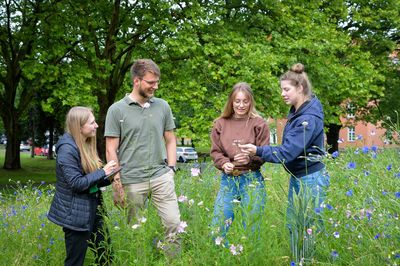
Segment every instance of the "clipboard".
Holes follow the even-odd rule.
[[[123,168],[119,167],[112,172],[104,177],[105,180],[107,180],[107,179],[112,182],[115,175],[121,171],[122,169]]]

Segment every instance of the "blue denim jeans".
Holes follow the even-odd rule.
[[[320,171],[298,178],[291,176],[290,180],[288,196],[288,204],[286,221],[290,232],[290,244],[293,256],[297,256],[305,250],[301,247],[304,241],[305,230],[314,226],[317,226],[316,231],[320,231],[323,230],[323,222],[321,214],[323,209],[322,205],[326,198],[326,191],[330,184],[330,178],[325,169],[320,170]],[[308,254],[301,254],[300,257],[306,256]]]
[[[234,219],[234,204],[240,205],[242,211],[243,225],[246,229],[247,222],[250,222],[252,230],[255,231],[261,222],[261,216],[265,207],[266,197],[267,196],[263,177],[259,171],[255,171],[237,176],[228,175],[224,173],[221,178],[220,190],[219,191],[215,202],[212,223],[213,228],[218,227],[220,231],[219,235],[225,238],[229,228]]]

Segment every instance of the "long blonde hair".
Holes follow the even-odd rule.
[[[248,118],[260,117],[255,107],[255,103],[253,93],[249,84],[245,82],[239,82],[234,85],[233,88],[228,97],[228,99],[221,114],[217,119],[220,118],[230,118],[232,117],[234,113],[233,104],[235,97],[238,92],[242,92],[249,98],[250,102],[249,110],[248,114]]]
[[[86,174],[94,171],[100,168],[102,164],[97,152],[96,141],[96,136],[90,137],[85,139],[81,133],[81,127],[89,120],[90,114],[93,114],[93,110],[87,107],[77,106],[71,108],[68,113],[66,117],[65,127],[65,131],[70,134],[73,138],[80,151],[81,162],[83,169]]]

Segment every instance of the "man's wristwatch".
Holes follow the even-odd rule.
[[[168,166],[172,171],[173,169],[174,174],[177,170],[177,168],[175,166]]]

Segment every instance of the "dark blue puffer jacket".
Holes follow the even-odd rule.
[[[84,173],[81,163],[81,159],[79,150],[74,140],[70,134],[66,133],[60,138],[56,146],[57,157],[56,162],[56,190],[48,215],[48,219],[56,224],[69,229],[79,231],[87,231],[91,230],[91,226],[90,221],[92,221],[99,203],[100,193],[89,193],[89,188],[95,185],[101,186],[110,185],[109,181],[104,179],[106,175],[103,169],[100,169],[88,174]]]
[[[286,124],[284,130],[282,144],[279,146],[267,146],[257,147],[256,155],[261,157],[265,162],[279,163],[283,163],[287,171],[292,175],[299,178],[306,175],[316,172],[324,168],[324,164],[317,158],[324,154],[324,123],[323,125],[324,116],[322,106],[317,97],[313,96],[310,101],[302,105],[296,113],[293,106],[288,115]]]

